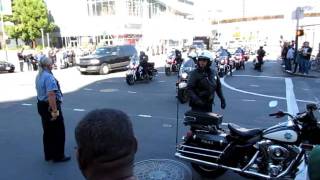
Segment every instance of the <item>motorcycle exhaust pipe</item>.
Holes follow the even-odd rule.
[[[219,168],[227,169],[230,170],[241,173],[245,173],[249,175],[257,176],[262,178],[271,179],[271,177],[270,176],[259,173],[248,171],[247,170],[243,171],[239,168],[235,168],[227,166],[222,165],[215,163],[205,161],[192,158],[188,157],[185,156],[180,153],[176,152],[175,155],[176,157],[189,161],[205,165],[212,166]]]

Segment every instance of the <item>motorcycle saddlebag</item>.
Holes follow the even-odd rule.
[[[222,122],[223,116],[215,113],[209,112],[201,112],[189,110],[185,113],[184,122],[185,125],[206,125],[204,126],[211,125],[220,125]]]

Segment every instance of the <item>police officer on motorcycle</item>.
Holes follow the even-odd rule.
[[[142,72],[143,75],[147,75],[148,73],[147,69],[148,67],[148,57],[145,53],[144,51],[140,51],[139,59],[140,65],[143,69]]]
[[[197,68],[191,72],[190,77],[188,80],[187,89],[190,98],[189,105],[194,111],[208,112],[212,112],[212,105],[214,101],[214,94],[216,93],[220,99],[222,109],[225,109],[226,105],[225,99],[222,92],[222,88],[220,80],[215,71],[215,70],[210,67],[212,62],[212,57],[210,53],[206,51],[204,51],[199,54],[197,64]]]

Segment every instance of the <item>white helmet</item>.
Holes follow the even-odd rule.
[[[212,61],[213,60],[213,56],[212,55],[209,51],[205,50],[203,51],[201,51],[198,55],[198,60],[205,60]]]

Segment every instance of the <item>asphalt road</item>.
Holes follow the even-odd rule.
[[[65,117],[66,133],[66,153],[72,156],[72,161],[60,164],[53,164],[43,161],[42,142],[42,131],[40,118],[37,113],[34,83],[36,72],[30,72],[7,74],[0,74],[0,148],[0,180],[14,179],[21,180],[58,180],[83,179],[76,163],[74,152],[75,143],[74,134],[74,128],[86,112],[98,108],[114,108],[122,110],[130,116],[133,122],[135,133],[138,139],[139,147],[136,157],[137,162],[149,159],[170,159],[180,161],[174,157],[176,142],[176,121],[178,107],[179,126],[178,137],[179,141],[188,128],[182,126],[183,113],[188,109],[187,104],[177,104],[175,97],[175,76],[164,76],[163,67],[159,67],[159,75],[151,83],[138,83],[132,86],[126,85],[124,77],[126,72],[117,72],[107,75],[82,75],[74,68],[57,71],[53,72],[61,83],[64,94],[63,112]],[[219,108],[220,102],[216,97],[214,111],[224,115],[224,122],[231,122],[248,128],[257,127],[265,128],[286,119],[272,119],[267,115],[280,109],[294,112],[298,110],[303,111],[307,102],[317,102],[320,98],[320,79],[309,79],[301,77],[287,77],[282,72],[278,62],[274,61],[265,62],[263,73],[254,71],[251,63],[247,64],[246,70],[235,71],[233,77],[227,76],[222,80],[224,84],[223,89],[227,103],[227,107],[224,111]],[[242,178],[236,174],[229,172],[217,179]],[[269,108],[268,103],[274,100],[278,100],[278,106],[274,108]],[[194,171],[192,179],[201,179]],[[289,88],[292,81],[293,89]]]

